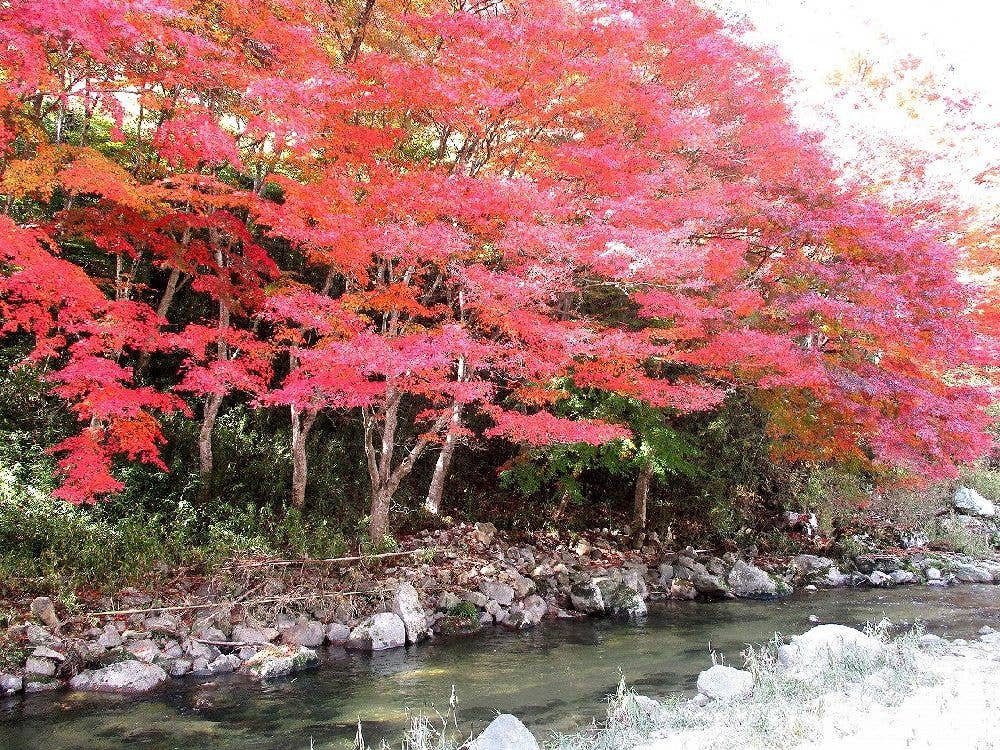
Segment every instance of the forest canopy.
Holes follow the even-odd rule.
[[[530,463],[537,490],[554,471],[564,500],[589,466],[632,488],[641,523],[652,483],[702,462],[722,419],[736,435],[754,425],[765,445],[728,444],[778,465],[844,466],[872,478],[947,477],[990,452],[995,320],[989,292],[962,268],[982,260],[983,230],[944,199],[886,200],[866,174],[839,170],[816,135],[798,127],[783,96],[787,72],[772,51],[752,47],[713,13],[687,0],[400,2],[388,0],[13,0],[0,8],[0,324],[8,373],[4,426],[22,426],[55,459],[56,496],[77,504],[164,486],[161,472],[193,476],[200,497],[220,495],[247,470],[284,484],[277,490],[293,509],[312,503],[315,462],[357,468],[369,506],[364,514],[373,541],[389,534],[400,489],[419,475],[418,503],[438,515],[464,446],[477,448],[469,475],[515,477]],[[235,434],[226,414],[251,421],[266,448],[286,455],[291,475],[215,460]]]

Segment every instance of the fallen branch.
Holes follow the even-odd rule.
[[[432,548],[426,547],[407,551],[383,553],[372,555],[364,555],[333,558],[310,558],[292,559],[260,560],[241,562],[232,562],[223,567],[249,568],[258,567],[274,567],[315,564],[336,564],[356,562],[360,562],[406,556],[417,555],[428,552],[439,553],[449,551],[454,551],[454,548]]]
[[[89,613],[85,616],[96,617],[115,616],[150,613],[155,612],[174,612],[213,608],[231,608],[237,605],[248,607],[264,604],[285,603],[319,598],[370,595],[378,593],[385,593],[388,589],[372,589],[367,591],[327,592],[317,592],[309,594],[291,597],[283,596],[263,598],[255,600],[245,601],[234,600],[230,601],[183,605],[115,610]]]

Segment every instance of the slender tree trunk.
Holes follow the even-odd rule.
[[[425,502],[425,510],[435,515],[440,515],[441,511],[443,493],[450,466],[457,442],[454,430],[460,426],[462,407],[456,404],[452,408],[451,424],[437,459]]]
[[[653,465],[649,460],[645,460],[640,468],[635,487],[633,522],[637,530],[645,530],[647,523],[647,512],[649,488],[651,483]]]
[[[223,400],[223,396],[212,394],[206,398],[198,442],[199,448],[200,474],[206,487],[213,468],[212,437],[216,420]]]
[[[317,412],[311,409],[301,410],[293,405],[291,409],[292,438],[291,445],[293,464],[292,491],[291,506],[297,509],[302,509],[305,504],[305,498],[308,470],[307,464],[306,443],[308,436],[317,416]]]

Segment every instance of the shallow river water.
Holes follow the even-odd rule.
[[[621,674],[639,692],[653,696],[692,690],[697,673],[709,664],[709,648],[726,653],[728,663],[738,665],[745,644],[764,642],[776,633],[792,634],[808,630],[810,614],[822,621],[856,625],[886,617],[899,624],[921,621],[928,631],[943,635],[970,636],[983,625],[1000,622],[1000,586],[965,586],[954,588],[909,587],[894,589],[800,593],[778,602],[667,603],[651,607],[650,617],[640,625],[594,619],[554,622],[523,634],[492,630],[374,656],[351,655],[332,649],[322,670],[263,688],[238,676],[199,681],[195,679],[171,680],[162,690],[138,699],[59,693],[0,703],[0,750],[301,750],[351,747],[360,718],[366,742],[376,747],[383,738],[396,746],[411,713],[445,711],[454,685],[461,728],[470,733],[502,711],[516,714],[539,736],[580,726],[601,714],[603,698],[613,690]]]

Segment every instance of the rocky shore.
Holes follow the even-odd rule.
[[[330,561],[253,560],[234,562],[208,577],[178,575],[151,594],[134,589],[81,602],[73,610],[46,596],[19,603],[23,619],[8,629],[0,651],[0,696],[64,689],[100,692],[136,693],[151,690],[171,678],[241,672],[254,679],[270,680],[322,665],[322,646],[378,652],[494,625],[516,630],[534,628],[550,618],[605,616],[634,621],[644,616],[650,603],[669,599],[778,598],[795,590],[855,586],[952,585],[962,583],[1000,583],[1000,560],[918,548],[883,551],[865,550],[837,559],[810,554],[781,558],[687,549],[671,551],[652,533],[637,550],[629,548],[627,535],[608,531],[563,537],[544,534],[513,540],[486,522],[425,532],[405,540],[406,551],[387,555]],[[955,496],[956,521],[994,535],[994,508],[980,496],[961,490]]]

